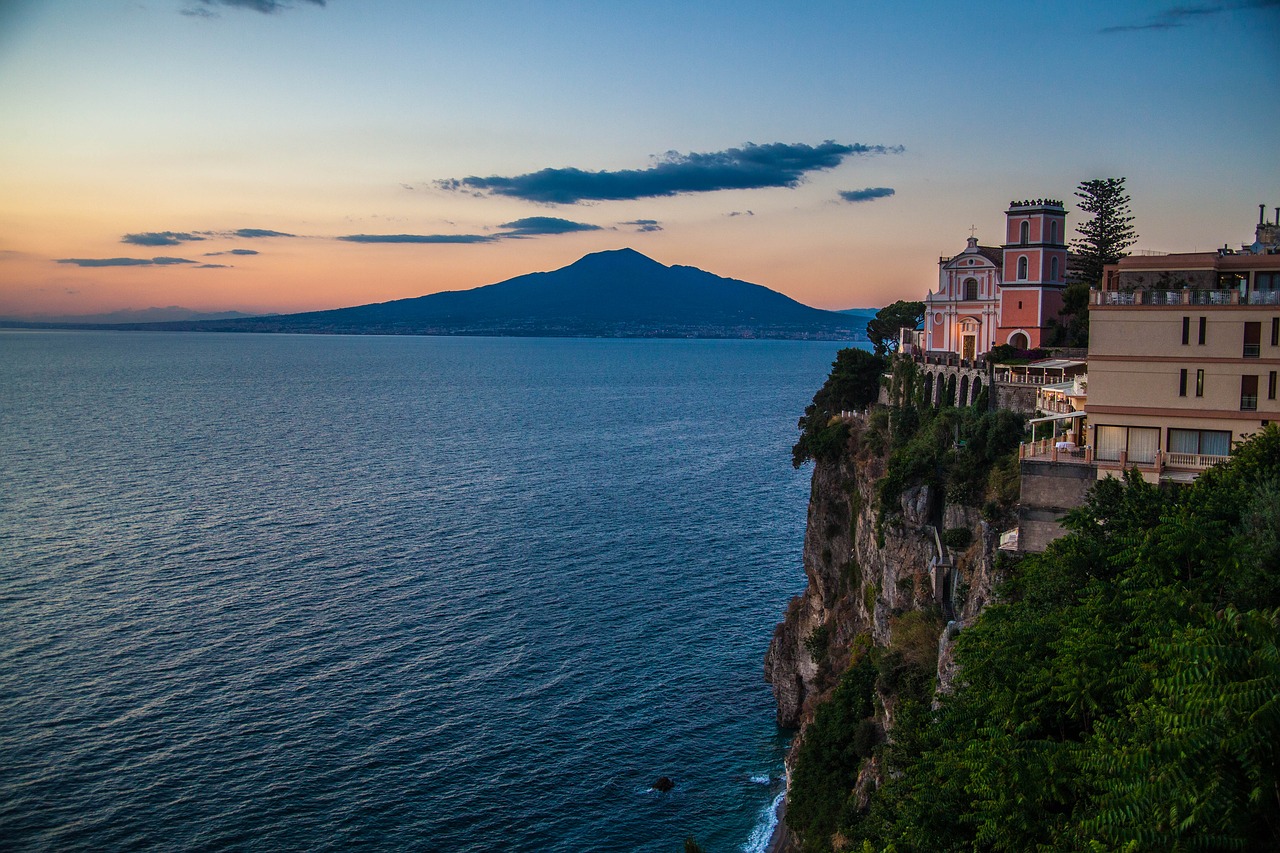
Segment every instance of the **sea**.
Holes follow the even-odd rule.
[[[833,342],[334,336],[68,331],[0,331],[0,849],[19,851],[680,851],[691,836],[708,851],[763,851],[774,824],[789,733],[778,729],[761,662],[774,626],[805,583],[800,560],[810,474],[789,462],[798,419],[842,345]],[[664,775],[676,786],[663,794],[652,787]]]

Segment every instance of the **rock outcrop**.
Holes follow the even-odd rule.
[[[999,533],[973,507],[949,505],[938,487],[918,486],[903,489],[895,517],[879,519],[878,483],[885,473],[886,461],[863,447],[864,421],[853,418],[848,448],[839,458],[815,461],[802,557],[808,585],[803,594],[790,600],[783,621],[777,626],[765,658],[765,676],[776,696],[778,725],[799,730],[798,744],[817,707],[825,700],[852,659],[870,646],[889,647],[895,620],[912,611],[927,611],[945,627],[938,640],[938,686],[947,691],[955,676],[951,650],[956,635],[990,602],[997,579],[994,558]],[[891,739],[895,696],[877,693],[877,723]],[[865,762],[855,791],[878,785],[881,768],[875,759]],[[967,530],[969,534],[945,538],[970,542],[961,550],[943,545],[945,531]]]

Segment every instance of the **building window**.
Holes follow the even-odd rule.
[[[1186,397],[1187,391],[1188,369],[1181,369],[1179,375],[1179,386],[1178,395],[1180,397]]]
[[[1098,426],[1096,432],[1095,458],[1101,461],[1120,461],[1122,452],[1127,455],[1127,462],[1138,464],[1153,464],[1159,445],[1160,428],[1148,428],[1113,426]]]
[[[1198,342],[1199,345],[1204,345],[1206,342],[1206,317],[1199,317]]]
[[[1059,260],[1056,256],[1051,258],[1050,271],[1050,281],[1057,281],[1059,276]]]
[[[1190,327],[1190,317],[1183,316],[1182,321],[1182,330],[1181,341],[1182,345],[1189,345]]]
[[[1228,431],[1210,430],[1194,430],[1172,428],[1168,429],[1168,449],[1170,453],[1178,453],[1211,456],[1228,456],[1230,452],[1231,438],[1232,433]]]
[[[1271,329],[1271,345],[1276,346],[1280,345],[1280,317],[1272,318]]]
[[[1026,256],[1019,256],[1017,263],[1017,274],[1016,276],[1018,280],[1026,280],[1028,271],[1028,260]]]
[[[1258,358],[1260,354],[1261,326],[1261,322],[1245,322],[1244,327],[1243,350],[1242,357],[1247,358]]]
[[[1270,371],[1268,381],[1268,400],[1275,400],[1277,395],[1277,371]]]
[[[973,277],[965,280],[963,284],[964,290],[964,300],[978,300],[978,282]]]
[[[1021,222],[1020,229],[1020,245],[1027,245],[1029,242],[1029,221],[1025,220]]]
[[[1195,397],[1204,397],[1205,371],[1202,369],[1198,369],[1196,376],[1196,384]]]
[[[1241,379],[1240,411],[1256,411],[1258,400],[1258,375],[1243,375]]]
[[[1050,221],[1050,240],[1049,242],[1056,245],[1058,242],[1058,225],[1057,221]]]

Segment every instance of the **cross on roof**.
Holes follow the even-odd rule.
[[[976,229],[976,225],[971,225],[970,230],[970,235],[971,237],[975,236]]]

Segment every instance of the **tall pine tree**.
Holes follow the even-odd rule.
[[[1076,231],[1082,236],[1071,243],[1075,255],[1075,280],[1091,286],[1101,283],[1104,265],[1114,263],[1127,254],[1126,250],[1136,242],[1137,235],[1131,224],[1133,218],[1129,210],[1129,198],[1125,188],[1125,177],[1088,180],[1080,183],[1074,194],[1081,199],[1079,206],[1082,212],[1092,214],[1092,218],[1079,225]]]

